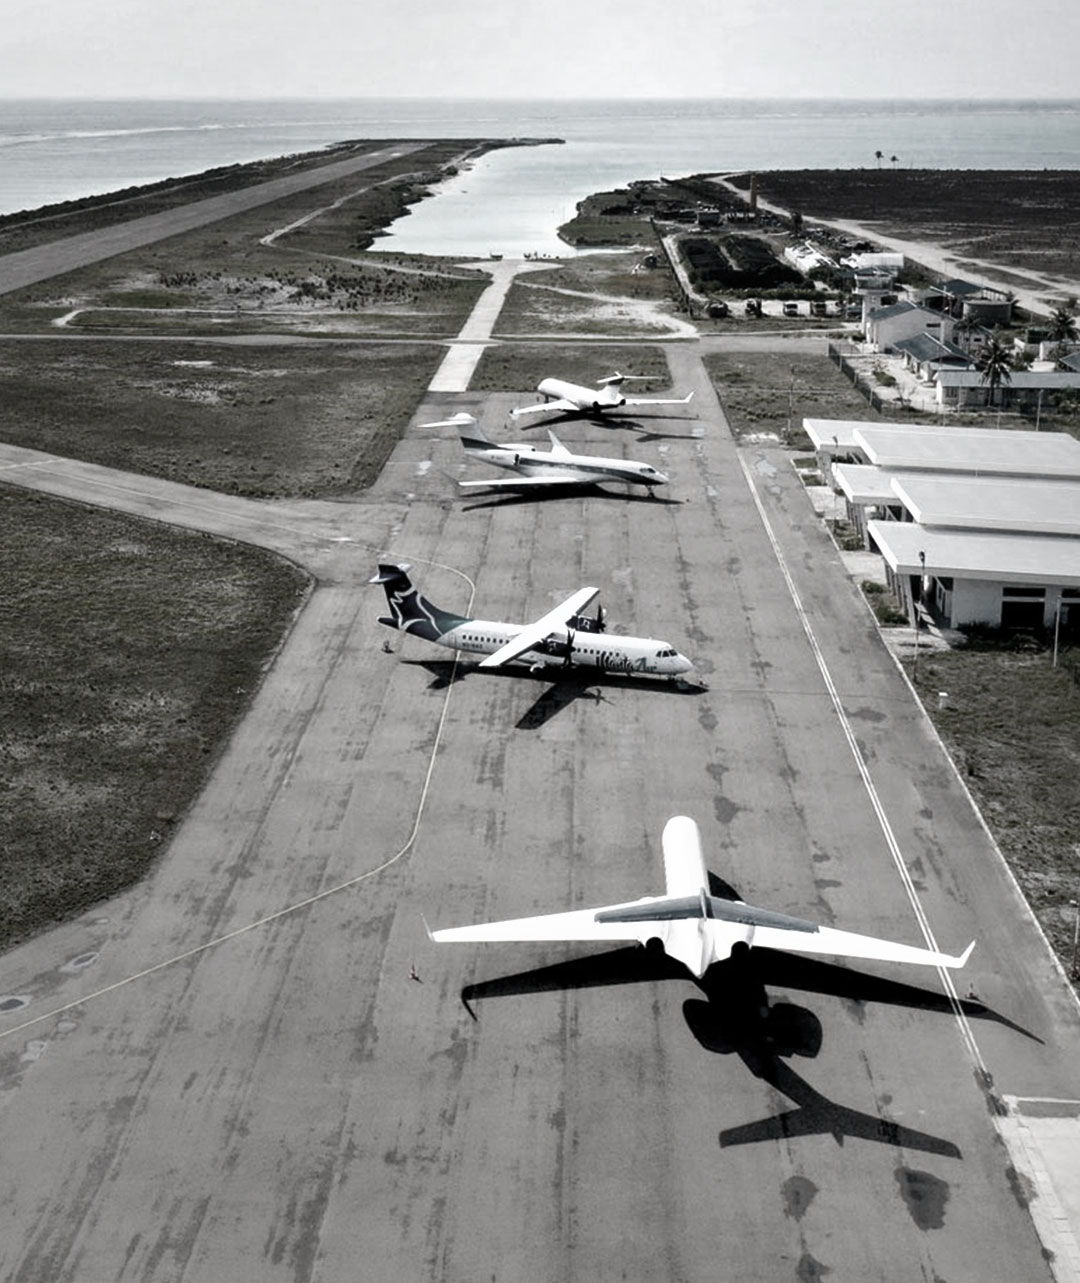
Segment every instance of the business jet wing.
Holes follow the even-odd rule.
[[[597,478],[566,476],[520,477],[502,478],[485,481],[460,481],[456,483],[463,489],[473,489],[483,487],[494,489],[515,490],[538,488],[564,488],[575,485],[592,486],[597,484]]]
[[[605,941],[614,942],[633,942],[642,939],[642,927],[633,920],[600,921],[600,916],[605,912],[618,913],[648,906],[653,900],[645,899],[601,909],[582,909],[431,931],[428,927],[429,938],[438,943],[459,942]]]
[[[679,405],[684,405],[689,403],[693,396],[693,390],[686,397],[673,399],[647,398],[640,399],[626,398],[623,403],[627,406],[641,406],[664,405],[670,404]]]
[[[543,402],[533,405],[515,408],[510,412],[513,417],[520,417],[532,414],[551,412],[579,412],[581,408],[577,403],[564,398],[560,398]]]
[[[812,932],[765,926],[755,927],[752,941],[753,947],[765,947],[789,952],[951,968],[960,968],[966,964],[974,947],[974,940],[961,955],[949,955],[936,950],[908,945],[828,927],[818,927]]]
[[[557,607],[533,623],[522,628],[516,636],[503,646],[481,661],[479,667],[498,667],[518,657],[545,640],[553,631],[564,629],[569,619],[586,608],[600,592],[598,587],[583,587],[573,594]]]

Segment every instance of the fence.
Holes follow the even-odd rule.
[[[843,353],[838,345],[830,340],[827,346],[827,353],[829,358],[849,380],[857,391],[865,397],[873,409],[879,413],[884,413],[887,404],[885,399],[873,388],[868,385],[860,378],[858,369]]]

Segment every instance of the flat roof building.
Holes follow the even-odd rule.
[[[808,434],[835,458],[843,454],[866,462],[830,464],[833,478],[846,499],[849,518],[867,545],[882,554],[890,587],[913,623],[927,609],[947,627],[984,626],[1036,628],[1080,627],[1080,442],[1067,434],[847,421],[804,420]]]

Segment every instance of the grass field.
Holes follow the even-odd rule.
[[[3,437],[7,442],[109,466],[251,497],[328,496],[354,492],[371,483],[407,424],[444,352],[440,347],[415,345],[224,346],[220,344],[92,342],[72,340],[43,343],[0,341],[0,392],[4,405]]]
[[[0,949],[115,893],[143,875],[203,782],[229,732],[242,715],[306,590],[307,577],[290,564],[257,550],[0,487],[0,570],[4,583],[4,626],[0,633],[0,862]]]
[[[555,377],[584,386],[596,386],[599,379],[618,372],[635,378],[635,392],[650,395],[670,388],[670,373],[662,349],[656,347],[622,346],[600,343],[583,347],[579,344],[510,345],[489,347],[483,354],[471,384],[474,391],[532,393],[544,377]]]
[[[918,667],[916,687],[1038,919],[1066,967],[1071,964],[1080,879],[1080,650],[1063,648],[1055,668],[1050,647],[1029,640],[974,641],[965,648],[923,656]],[[938,708],[938,693],[948,692],[946,708]]]
[[[703,360],[717,391],[733,434],[739,441],[755,436],[775,437],[779,443],[804,451],[810,444],[802,428],[803,417],[878,420],[881,416],[825,356],[790,353],[735,352],[707,355]]]

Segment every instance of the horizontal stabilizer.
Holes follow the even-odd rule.
[[[675,897],[658,900],[648,906],[602,911],[596,915],[599,922],[691,919],[704,918],[787,931],[816,933],[819,929],[816,925],[805,920],[735,901],[702,895],[697,897]]]
[[[384,563],[379,563],[376,573],[367,583],[372,584],[385,583],[406,577],[408,572],[411,568],[411,564],[403,563],[399,565]]]

